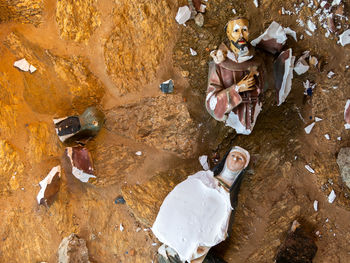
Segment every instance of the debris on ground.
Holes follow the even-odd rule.
[[[313,94],[313,90],[316,86],[317,85],[309,82],[311,81],[307,80],[304,83],[303,81],[304,91],[304,96],[309,96],[310,98]]]
[[[207,155],[203,155],[199,157],[199,161],[201,165],[205,171],[209,170],[208,157]]]
[[[301,75],[305,73],[309,70],[309,65],[306,61],[306,59],[307,57],[308,59],[310,51],[305,51],[302,56],[298,59],[296,63],[295,62],[294,71],[299,75]]]
[[[142,155],[142,151],[139,151],[135,152],[135,155],[140,156]]]
[[[315,124],[315,122],[312,122],[311,124],[304,128],[304,129],[306,133],[306,134],[310,134],[310,133],[312,130]]]
[[[202,27],[204,24],[204,17],[202,13],[198,13],[195,17],[195,19],[194,19],[197,26]]]
[[[338,154],[337,159],[337,163],[339,167],[341,177],[343,182],[350,188],[350,147],[343,147],[345,148],[341,148]]]
[[[314,174],[315,173],[314,169],[312,169],[309,165],[305,165],[305,167],[309,172]]]
[[[317,248],[313,234],[313,231],[307,231],[306,227],[302,226],[295,220],[293,223],[291,228],[286,238],[279,248],[275,260],[276,263],[283,263],[287,262],[290,263],[310,263],[315,256],[318,248]]]
[[[327,76],[330,80],[335,74],[333,71],[329,71],[327,75]]]
[[[90,262],[89,259],[88,251],[85,240],[78,237],[76,234],[72,233],[71,235],[63,239],[59,246],[58,253],[58,262],[61,263],[71,263],[75,262],[88,263]]]
[[[316,212],[318,211],[318,201],[316,200],[314,200],[313,207]]]
[[[316,117],[315,118],[315,122],[319,122],[323,120],[322,118]]]
[[[16,61],[15,61],[13,66],[16,67],[25,72],[29,72],[28,71],[31,73],[35,72],[37,69],[33,65],[29,64],[27,60],[24,57],[23,59]]]
[[[330,140],[330,135],[328,134],[326,134],[324,135],[327,140]]]
[[[123,227],[122,223],[120,223],[119,228],[119,229],[122,233],[124,230],[124,225]]]
[[[180,6],[176,15],[175,20],[181,25],[185,25],[185,24],[191,17],[191,12],[189,7],[187,6],[182,6],[181,8]]]
[[[295,59],[295,58],[292,54],[292,50],[291,48],[287,50],[282,52],[281,53],[276,60],[274,64],[274,68],[275,86],[276,90],[278,93],[278,100],[277,105],[279,106],[285,101],[291,90],[292,85],[293,73],[293,67]]]
[[[61,167],[60,165],[53,167],[47,176],[41,181],[40,181],[39,185],[41,188],[37,196],[37,201],[39,205],[42,204],[49,206],[53,203],[54,198],[60,188]]]
[[[346,44],[350,44],[350,29],[349,29],[345,31],[340,35],[339,34],[339,39],[338,43],[339,43],[343,46],[348,45]]]
[[[168,93],[173,93],[174,87],[174,83],[172,79],[170,79],[160,84],[160,89],[163,93],[170,94]]]
[[[328,201],[329,203],[333,203],[336,197],[336,195],[334,191],[335,190],[332,190],[328,197]]]
[[[95,107],[89,107],[79,116],[73,116],[65,117],[57,119],[53,119],[54,124],[56,132],[62,142],[76,141],[81,140],[87,140],[97,135],[101,128],[103,124],[104,120],[104,114]]]
[[[115,204],[125,204],[126,203],[125,199],[121,196],[117,196],[119,197],[116,197],[115,202],[114,200]]]
[[[190,47],[190,52],[192,56],[196,56],[197,54],[197,52],[191,48]]]
[[[76,178],[82,182],[86,183],[87,182],[88,182],[90,178],[96,178],[93,167],[92,160],[91,156],[87,148],[80,146],[76,146],[74,147],[67,147],[65,151],[66,154],[70,161],[72,167],[72,171],[71,172],[74,176]]]
[[[259,5],[258,0],[253,0],[254,5],[258,8]]]
[[[344,126],[345,126],[345,129],[350,129],[350,99],[348,99],[345,106],[344,111],[344,119],[346,123]]]

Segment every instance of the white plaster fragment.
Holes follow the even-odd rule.
[[[340,141],[343,139],[341,137],[337,137],[337,140]]]
[[[306,133],[306,134],[310,134],[310,133],[312,130],[315,124],[315,122],[312,122],[311,124],[304,128],[304,129]]]
[[[141,156],[142,155],[142,151],[138,151],[134,153],[138,156]]]
[[[258,0],[253,0],[254,5],[257,7],[259,6]]]
[[[348,29],[345,31],[340,35],[339,34],[339,39],[338,43],[339,43],[343,46],[348,45],[346,44],[350,44],[350,29]]]
[[[25,58],[22,59],[14,62],[14,67],[16,67],[23,71],[27,72],[28,70],[29,72],[30,65]]]
[[[310,31],[313,32],[317,29],[316,25],[310,20],[307,21],[307,26]]]
[[[285,31],[286,35],[289,35],[293,37],[296,42],[297,42],[297,35],[295,31],[288,27],[286,28],[284,28],[284,33]]]
[[[121,224],[123,223],[120,223],[119,230],[122,232],[124,229],[123,225]]]
[[[257,38],[251,41],[251,45],[255,46],[260,43],[261,39],[262,40],[266,41],[272,39],[276,39],[276,42],[281,44],[284,45],[287,39],[287,37],[283,27],[279,24],[277,22],[273,21],[265,32]]]
[[[206,9],[206,5],[202,4],[201,3],[199,10],[199,12],[204,13]]]
[[[318,202],[316,199],[313,204],[313,207],[316,212],[318,211]]]
[[[315,172],[309,165],[305,165],[305,167],[310,173],[314,174]]]
[[[282,84],[278,94],[279,98],[278,105],[279,106],[285,101],[291,90],[292,84],[293,74],[293,70],[295,58],[295,56],[292,56],[292,50],[291,48],[288,50],[284,52],[289,52],[289,57],[285,62],[285,72],[284,72]]]
[[[237,13],[235,9],[233,7],[232,12],[234,14],[236,14]]]
[[[330,140],[330,135],[329,134],[325,134],[324,137],[328,140]]]
[[[346,121],[347,119],[346,114],[347,112],[350,108],[350,99],[348,99],[345,106],[344,111],[344,120]],[[345,129],[350,129],[350,123],[347,123],[343,126],[345,126]]]
[[[315,122],[319,122],[323,120],[322,118],[316,117],[315,118]]]
[[[32,73],[36,71],[37,70],[36,67],[35,67],[32,65],[30,65],[29,68],[30,73]]]
[[[140,232],[142,230],[139,226],[136,230],[136,232]]]
[[[201,165],[205,171],[209,170],[208,157],[207,155],[203,155],[199,157],[199,161]]]
[[[334,72],[330,71],[329,71],[327,75],[327,76],[330,80],[335,74]]]
[[[183,25],[189,20],[191,16],[191,12],[188,6],[183,6],[179,8],[177,13],[175,19],[179,24]]]
[[[197,54],[197,52],[191,48],[190,47],[190,52],[192,56],[196,56]]]
[[[334,191],[335,190],[332,190],[328,197],[328,201],[329,203],[333,203],[336,197],[336,195]]]
[[[52,180],[57,173],[58,173],[58,176],[61,177],[61,166],[59,165],[54,167],[53,167],[46,177],[41,181],[40,180],[39,185],[41,188],[37,196],[37,201],[39,205],[41,200],[43,198],[44,198],[45,191],[48,185],[52,182]]]

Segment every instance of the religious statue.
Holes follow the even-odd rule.
[[[166,197],[161,206],[156,219],[153,225],[152,230],[155,235],[163,244],[159,249],[159,262],[183,262],[187,261],[201,263],[207,255],[211,247],[225,240],[232,226],[234,212],[238,199],[238,193],[245,169],[249,165],[250,157],[249,152],[240,147],[236,146],[231,149],[225,156],[221,162],[212,170],[198,172],[176,186]]]
[[[272,23],[265,33],[258,38],[249,43],[249,22],[247,18],[243,17],[236,17],[228,22],[225,29],[229,42],[228,46],[222,43],[217,50],[210,52],[213,59],[209,66],[209,71],[207,93],[205,104],[207,110],[212,117],[219,121],[223,121],[226,125],[235,129],[238,134],[249,135],[252,131],[262,107],[262,101],[261,99],[264,88],[264,72],[265,66],[262,62],[261,57],[255,56],[255,51],[253,45],[258,47],[262,50],[274,54],[281,51],[287,39],[286,32],[291,32],[274,22]],[[293,77],[293,67],[295,57],[292,56],[292,50],[289,49],[280,53],[273,66],[277,102],[278,106],[282,104],[288,95],[291,89],[291,80]]]

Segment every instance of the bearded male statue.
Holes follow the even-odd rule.
[[[226,125],[235,129],[238,134],[250,135],[256,122],[257,117],[261,110],[261,98],[264,83],[263,78],[262,61],[255,57],[253,47],[248,43],[249,35],[249,22],[247,18],[243,17],[238,17],[229,21],[226,26],[226,33],[230,43],[228,48],[225,44],[221,44],[218,50],[212,51],[211,54],[214,60],[209,66],[209,75],[206,100],[206,106],[207,110],[212,117],[219,121],[223,121]]]

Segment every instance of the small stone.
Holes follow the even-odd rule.
[[[189,75],[189,71],[181,71],[182,78],[183,77],[188,77]]]
[[[337,163],[339,167],[341,177],[344,183],[350,188],[350,147],[343,147],[345,148],[341,148],[338,154],[337,159]]]
[[[136,232],[140,232],[142,230],[139,226],[136,230]]]
[[[204,18],[203,14],[199,13],[198,13],[195,18],[195,22],[197,26],[202,27],[204,24]]]
[[[164,93],[168,94],[173,92],[174,88],[174,83],[172,79],[170,79],[160,84],[160,90]]]
[[[87,263],[91,261],[89,261],[88,250],[86,246],[86,242],[85,240],[80,238],[75,234],[74,233],[69,236],[63,239],[60,245],[59,244],[58,257],[58,262],[61,263],[69,263],[76,262]]]

